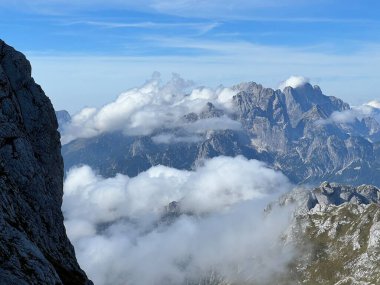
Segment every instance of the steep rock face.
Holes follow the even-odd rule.
[[[275,91],[252,82],[236,86],[240,91],[234,98],[238,119],[243,125],[252,141],[253,147],[266,151],[274,158],[274,166],[282,171],[293,181],[297,183],[318,183],[325,180],[358,185],[365,183],[380,185],[380,178],[377,160],[374,151],[373,139],[380,134],[377,130],[378,123],[371,118],[357,119],[351,124],[341,124],[334,122],[325,123],[334,112],[342,112],[350,109],[349,105],[334,97],[323,95],[319,87],[308,84],[295,88],[286,87],[282,93],[279,89]]]
[[[86,276],[79,266],[75,257],[74,250],[67,237],[63,223],[63,216],[60,209],[62,201],[63,189],[63,162],[60,153],[60,138],[57,129],[57,122],[52,105],[40,86],[36,84],[31,76],[31,66],[22,54],[0,41],[0,284],[90,284]]]

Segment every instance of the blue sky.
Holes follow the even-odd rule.
[[[111,100],[128,88],[141,85],[155,71],[160,71],[165,80],[173,71],[201,85],[215,86],[219,84],[229,85],[243,81],[256,81],[270,87],[276,88],[281,81],[292,75],[302,75],[310,78],[312,83],[320,85],[326,94],[340,97],[352,104],[358,104],[380,97],[377,86],[380,81],[380,1],[326,0],[269,0],[265,1],[251,0],[220,1],[174,0],[107,1],[93,0],[64,1],[60,0],[15,0],[11,2],[0,0],[0,38],[25,53],[32,62],[34,77],[43,87],[57,109],[66,109],[73,113],[85,105],[99,106]]]

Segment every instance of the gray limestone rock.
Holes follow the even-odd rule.
[[[284,196],[281,201],[297,201],[304,211],[296,211],[292,225],[287,233],[288,242],[294,243],[299,254],[290,267],[290,274],[282,279],[290,278],[283,284],[379,284],[380,280],[380,209],[379,188],[369,185],[362,185],[357,187],[325,182],[311,191],[299,189]],[[308,198],[308,204],[305,212],[305,202]]]
[[[36,84],[31,76],[31,66],[23,54],[16,51],[11,47],[0,41],[0,284],[92,284],[80,268],[76,260],[74,250],[66,235],[61,209],[63,190],[63,163],[60,151],[60,137],[57,131],[58,125],[52,105],[40,86]]]
[[[270,283],[286,285],[303,284],[311,285],[318,284],[334,285],[339,284],[380,284],[380,205],[379,188],[369,185],[363,185],[356,187],[334,183],[323,182],[320,186],[310,189],[299,187],[284,195],[274,204],[270,205],[269,209],[279,206],[288,205],[293,205],[295,209],[292,220],[289,227],[284,234],[284,243],[292,245],[296,254],[285,273],[281,276],[279,281]]]

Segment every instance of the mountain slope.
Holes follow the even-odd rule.
[[[92,284],[80,268],[75,257],[74,250],[67,237],[63,223],[63,216],[60,208],[62,203],[63,171],[63,163],[60,151],[60,143],[57,122],[50,100],[46,97],[40,86],[36,84],[31,76],[31,68],[30,64],[23,55],[4,43],[0,41],[0,168],[0,284]]]
[[[300,189],[288,194],[283,198],[281,203],[285,204],[294,201],[298,201],[299,207],[292,225],[287,234],[287,242],[295,243],[299,254],[289,267],[289,274],[283,277],[290,284],[324,284],[328,285],[359,284],[380,284],[380,189],[367,185],[356,187],[324,183],[311,191],[307,191]]]

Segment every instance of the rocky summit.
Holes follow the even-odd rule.
[[[0,40],[0,195],[0,284],[14,285],[39,284],[92,284],[80,268],[76,260],[73,247],[66,236],[61,209],[63,190],[63,162],[60,152],[61,145],[56,116],[50,101],[39,85],[36,84],[31,76],[31,66],[25,56]]]

